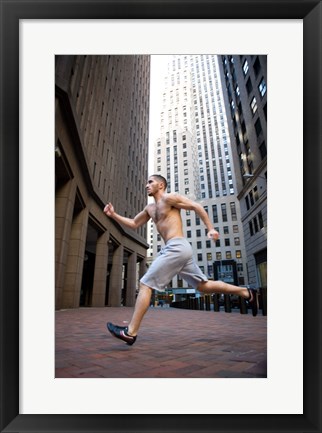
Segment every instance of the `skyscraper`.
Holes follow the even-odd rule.
[[[206,210],[216,229],[220,232],[221,236],[216,245],[207,238],[205,228],[199,218],[189,211],[182,213],[185,233],[193,248],[198,265],[209,278],[220,279],[240,285],[247,283],[245,270],[246,258],[239,202],[237,198],[237,188],[224,100],[221,85],[217,55],[187,55],[185,56],[172,56],[168,66],[168,73],[165,78],[162,111],[160,115],[160,136],[155,145],[155,172],[164,175],[168,181],[168,191],[177,192],[200,202]],[[174,289],[189,289],[185,282],[176,276],[170,285]],[[161,247],[161,238],[155,233],[153,245],[155,255]],[[183,294],[184,290],[177,290]]]
[[[74,308],[80,306],[106,306],[134,305],[138,275],[145,273],[146,243],[146,228],[142,227],[135,232],[127,230],[108,218],[103,212],[104,205],[111,200],[118,213],[133,218],[146,204],[145,186],[148,166],[148,141],[150,62],[150,56],[96,56],[56,56],[55,85],[55,156],[55,184],[56,206],[55,225],[56,253],[56,308]]]
[[[236,173],[237,190],[239,199],[245,238],[249,283],[265,289],[267,288],[267,83],[267,55],[222,55],[219,62],[222,79],[224,86],[224,97],[229,118],[228,123],[231,137],[232,151]]]

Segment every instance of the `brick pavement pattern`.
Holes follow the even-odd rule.
[[[132,347],[113,337],[106,328],[106,322],[110,321],[121,326],[126,326],[132,315],[134,308],[85,308],[57,311],[55,329],[55,378],[267,378],[267,317],[260,314],[254,318],[251,314],[242,315],[238,312],[229,313],[209,311],[187,310],[171,308],[151,307],[144,318],[136,342]]]

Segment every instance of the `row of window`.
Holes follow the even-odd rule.
[[[245,196],[246,207],[248,211],[253,205],[254,205],[257,200],[258,202],[259,197],[257,185]]]
[[[249,225],[250,235],[253,236],[263,228],[264,228],[264,224],[261,210],[249,223]]]
[[[226,251],[225,254],[225,258],[226,260],[230,260],[233,259],[233,256],[231,251]],[[242,257],[242,255],[241,250],[236,250],[235,253],[235,258],[237,259],[241,259]],[[223,260],[223,255],[221,252],[217,252],[215,256],[216,256],[216,260],[219,261]],[[197,256],[198,263],[203,261],[203,253],[198,253]],[[207,261],[212,261],[212,257],[213,258],[211,253],[207,253]]]
[[[230,202],[230,208],[231,220],[233,221],[237,221],[237,217],[236,206],[235,202]],[[226,203],[222,203],[221,206],[221,215],[223,223],[228,221],[227,207]],[[217,205],[212,205],[213,221],[214,223],[218,223],[219,219],[218,216],[218,212]]]
[[[208,262],[212,262],[214,258],[217,260],[223,260],[223,257],[228,260],[233,259],[233,256],[231,251],[226,251],[223,256],[223,254],[224,253],[217,251],[214,256],[213,253],[209,252],[205,253],[206,255],[205,257]],[[235,253],[235,257],[236,259],[240,259],[242,258],[242,254],[241,250],[236,250]],[[198,262],[202,262],[204,258],[204,253],[197,253],[197,258]],[[159,253],[161,249],[161,245],[158,245],[157,250]]]

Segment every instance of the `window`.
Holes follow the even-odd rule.
[[[187,226],[190,227],[191,225],[191,219],[187,219],[186,222]]]
[[[220,260],[218,261],[222,260],[222,256],[221,252],[217,252],[216,255],[216,260]]]
[[[253,220],[255,232],[258,232],[259,230],[257,219],[258,218],[254,218]]]
[[[255,97],[253,97],[250,104],[252,113],[253,113],[253,116],[256,112],[258,107],[257,106],[257,102]]]
[[[259,85],[258,86],[259,91],[262,98],[266,93],[267,89],[265,80],[263,79],[265,78],[262,78]]]
[[[253,191],[250,191],[249,195],[251,206],[255,205],[254,204],[254,202]]]
[[[223,222],[227,222],[227,212],[226,205],[227,204],[223,203],[221,205],[222,214],[222,218]]]
[[[256,185],[253,190],[254,192],[255,203],[259,198],[258,189]]]
[[[260,211],[258,214],[259,226],[261,230],[264,226],[264,224],[262,214]]]
[[[233,232],[235,233],[239,233],[239,230],[238,225],[233,225]]]
[[[175,129],[173,132],[173,141],[176,142],[177,142],[177,138],[176,131]]]
[[[246,59],[243,64],[243,70],[245,77],[249,69],[248,61]]]
[[[236,257],[237,259],[242,257],[241,250],[236,250]]]
[[[224,230],[224,234],[229,234],[229,227],[228,226],[224,226],[223,228]]]
[[[212,253],[207,253],[207,261],[212,261]]]
[[[198,259],[198,261],[202,261],[203,260],[202,255],[202,253],[198,253],[197,255]]]
[[[248,194],[245,198],[246,206],[246,207],[248,211],[250,209],[249,200]]]
[[[206,240],[206,248],[211,248],[211,241],[210,240]]]
[[[236,246],[240,245],[240,238],[239,237],[235,237],[234,239],[234,243]]]
[[[253,67],[256,77],[257,77],[261,69],[261,65],[259,59],[259,57],[257,56],[255,61]]]
[[[202,249],[202,242],[201,241],[197,241],[197,249]]]
[[[225,246],[230,246],[230,239],[229,238],[225,238]]]
[[[250,235],[253,236],[254,232],[253,229],[252,221],[250,221],[249,224]]]
[[[196,235],[197,237],[201,237],[201,230],[199,229],[197,230],[196,231]]]
[[[218,223],[218,216],[217,209],[217,205],[212,205],[213,218],[213,222],[216,223]]]
[[[253,88],[252,85],[251,79],[249,77],[246,83],[246,87],[248,95],[250,94]]]
[[[260,152],[262,160],[263,159],[267,156],[267,150],[265,141],[263,141],[259,147]]]
[[[226,259],[231,259],[232,257],[231,251],[226,251]]]
[[[236,221],[237,219],[236,206],[234,202],[231,202],[230,205],[231,211],[231,215],[232,221]]]
[[[260,133],[261,135],[262,129],[261,123],[259,118],[258,118],[255,124],[255,128],[257,137],[259,137]]]
[[[189,229],[187,232],[187,238],[191,238],[191,232]]]

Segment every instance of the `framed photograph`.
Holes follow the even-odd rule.
[[[1,0],[1,44],[1,251],[0,255],[1,295],[1,392],[0,427],[2,432],[71,431],[96,432],[191,432],[286,431],[321,432],[321,371],[320,216],[321,76],[321,1],[290,1],[224,2],[174,1],[166,4],[158,1],[63,1],[17,2]],[[130,53],[163,54],[200,52],[200,45],[207,52],[219,53],[218,46],[228,54],[240,53],[238,38],[248,52],[257,53],[271,41],[279,54],[274,60],[274,67],[268,68],[270,102],[277,112],[270,111],[271,118],[279,118],[280,131],[268,130],[268,140],[272,145],[269,170],[272,181],[269,202],[272,275],[270,281],[273,312],[268,319],[271,332],[268,339],[269,358],[267,378],[260,383],[246,379],[225,382],[221,380],[129,380],[55,379],[54,372],[53,273],[53,168],[51,164],[54,145],[54,54],[102,54],[106,45],[108,54],[122,53],[126,44]],[[286,304],[289,296],[296,297],[293,310]],[[130,402],[135,400],[131,409],[119,410]],[[286,338],[292,353],[285,353]],[[44,110],[48,124],[40,115]],[[33,171],[31,182],[26,174]],[[41,88],[48,88],[43,98]]]

